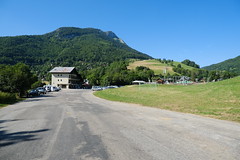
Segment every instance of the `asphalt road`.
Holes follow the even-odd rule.
[[[50,93],[45,96],[35,98],[31,98],[19,103],[0,109],[0,160],[102,160],[162,160],[182,160],[186,159],[197,160],[227,160],[240,159],[240,124],[236,123],[197,116],[189,114],[180,113],[135,105],[108,101],[93,96],[90,90],[67,90],[56,93]]]

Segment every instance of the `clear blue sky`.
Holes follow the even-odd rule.
[[[193,60],[202,67],[223,61],[240,55],[240,0],[0,0],[0,36],[31,35],[42,34],[50,32],[60,27],[65,27],[69,26],[83,28],[91,27],[100,29],[104,31],[112,31],[119,37],[125,41],[130,47],[147,54],[155,58],[163,58],[181,61],[188,59]]]

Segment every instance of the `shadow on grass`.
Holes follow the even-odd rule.
[[[32,141],[40,139],[38,136],[39,133],[49,131],[49,129],[44,129],[29,131],[25,131],[13,132],[11,133],[7,130],[3,130],[4,127],[1,126],[0,129],[0,148],[19,143],[28,141]],[[17,119],[15,120],[0,120],[0,124],[2,124],[7,122],[20,121]]]

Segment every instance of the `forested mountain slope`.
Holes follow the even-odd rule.
[[[21,62],[31,66],[38,74],[42,75],[50,70],[53,66],[75,66],[79,70],[84,70],[93,68],[97,66],[106,65],[115,61],[129,59],[148,59],[152,57],[137,51],[131,48],[127,45],[111,31],[107,32],[104,32],[98,29],[88,28],[83,29],[79,28],[69,27],[62,27],[52,32],[42,35],[29,35],[9,37],[0,37],[0,64],[15,64]]]
[[[219,70],[223,71],[223,70],[236,73],[239,75],[240,75],[240,56],[237,57],[232,59],[229,59],[225,61],[215,64],[209,66],[203,67],[203,69],[212,70]]]

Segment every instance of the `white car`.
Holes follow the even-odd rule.
[[[98,91],[103,90],[103,88],[99,86],[92,86],[92,91]]]
[[[47,92],[51,92],[51,86],[50,85],[47,85],[43,86]]]
[[[53,91],[59,91],[59,88],[55,86],[51,86],[51,91],[55,92]]]

